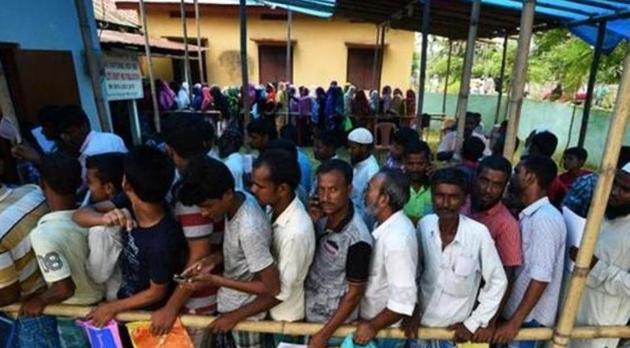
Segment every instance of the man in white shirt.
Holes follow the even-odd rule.
[[[432,179],[432,195],[435,213],[425,217],[420,221],[418,229],[421,251],[423,257],[420,284],[420,300],[413,319],[421,318],[421,325],[429,327],[448,327],[455,330],[454,341],[419,341],[421,347],[454,347],[456,342],[469,342],[478,329],[487,327],[497,312],[507,287],[507,280],[500,258],[487,228],[482,224],[459,213],[466,200],[467,190],[467,178],[465,173],[455,167],[437,170]],[[485,284],[479,289],[482,278]],[[412,325],[413,331],[417,331],[417,326]]]
[[[417,298],[416,274],[418,261],[418,245],[414,227],[411,221],[402,210],[409,197],[409,181],[402,171],[395,169],[383,169],[370,180],[365,198],[366,209],[377,221],[376,227],[372,233],[374,242],[370,271],[364,297],[360,306],[360,316],[361,320],[354,335],[355,342],[364,345],[373,339],[381,329],[397,323],[405,316],[409,316],[413,313]],[[381,342],[387,345],[391,342]]]
[[[514,284],[502,314],[505,322],[498,326],[492,342],[502,344],[509,343],[513,347],[535,347],[537,342],[533,341],[511,342],[521,327],[553,327],[555,323],[561,287],[565,254],[566,227],[561,213],[549,202],[546,191],[557,175],[557,166],[549,157],[525,157],[516,167],[510,185],[525,208],[518,217],[522,235],[523,264],[516,269]]]
[[[370,180],[379,170],[379,165],[376,159],[371,153],[374,146],[374,138],[368,129],[364,128],[356,128],[348,134],[348,149],[353,167],[353,183],[352,200],[358,212],[364,219],[366,225],[371,226],[372,222],[365,210],[364,193]]]
[[[591,268],[576,319],[576,325],[587,326],[626,325],[630,317],[630,256],[628,252],[630,245],[630,162],[625,164],[616,175],[606,211],[606,218],[602,225],[591,264]],[[590,340],[574,340],[570,342],[571,347],[592,348],[617,347],[619,342],[617,338]],[[571,260],[575,261],[578,249],[572,246],[569,252]]]
[[[276,303],[270,310],[270,315],[273,320],[291,322],[304,320],[305,314],[305,298],[304,285],[310,265],[313,259],[316,245],[314,227],[309,215],[295,193],[300,181],[300,169],[295,155],[281,149],[268,149],[259,156],[255,162],[252,174],[252,185],[251,190],[261,204],[269,207],[272,226],[272,252],[280,274],[281,288],[280,293],[275,297]],[[274,335],[270,338],[274,347],[281,342],[297,343],[290,336]]]
[[[121,152],[126,153],[127,149],[122,139],[117,134],[92,131],[90,125],[89,120],[87,116],[80,106],[76,105],[68,105],[59,108],[55,113],[54,118],[54,138],[58,140],[58,147],[63,151],[78,158],[83,169],[82,176],[84,182],[86,173],[85,166],[85,161],[88,156],[111,152]],[[25,145],[18,145],[12,149],[13,154],[19,158],[24,158],[38,162],[40,161],[40,155],[31,148]]]

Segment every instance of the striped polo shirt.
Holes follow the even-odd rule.
[[[29,235],[41,217],[49,212],[44,196],[39,187],[35,185],[25,185],[14,189],[10,189],[0,183],[0,289],[8,287],[18,282],[20,286],[20,294],[23,298],[46,286],[41,274],[29,239]]]

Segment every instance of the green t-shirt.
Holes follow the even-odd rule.
[[[425,216],[433,212],[432,197],[430,187],[422,187],[417,191],[412,187],[410,187],[410,197],[408,202],[404,207],[404,213],[409,217],[415,220],[419,220]]]

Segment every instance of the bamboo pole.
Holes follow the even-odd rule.
[[[476,41],[481,5],[481,0],[474,0],[472,7],[470,21],[470,25],[466,47],[466,51],[461,80],[459,95],[456,112],[456,117],[458,118],[457,131],[456,152],[459,153],[461,149],[464,139],[465,121],[470,89],[470,82],[472,74],[472,68],[474,61],[475,41]]]
[[[448,92],[448,88],[451,66],[452,53],[453,47],[453,43],[451,39],[449,37],[448,42],[448,51],[447,64],[446,73],[443,92],[442,108],[442,112],[445,116],[446,114],[447,96]]]
[[[84,50],[91,84],[93,92],[100,125],[101,129],[108,132],[113,132],[113,127],[110,115],[108,103],[104,95],[103,86],[101,82],[104,77],[102,75],[102,58],[96,54],[94,48],[95,44],[92,37],[91,28],[88,21],[86,4],[86,0],[74,0]]]
[[[255,332],[292,335],[311,335],[317,332],[322,328],[323,324],[315,323],[258,321],[243,321],[235,326],[235,331]],[[575,328],[571,332],[571,337],[578,339],[614,338],[630,338],[630,326],[612,326],[592,327],[588,326]],[[94,307],[70,305],[49,305],[44,310],[43,314],[58,316],[81,318],[85,317]],[[529,329],[521,329],[515,339],[519,341],[528,340],[550,340],[554,332],[549,328],[531,328]],[[421,327],[418,331],[418,339],[432,339],[449,340],[453,338],[453,331],[442,328],[433,328]],[[211,316],[189,315],[181,315],[181,321],[184,326],[192,328],[206,328],[216,317]],[[121,313],[116,316],[117,320],[126,322],[133,321],[151,321],[151,312],[145,311],[131,311]],[[377,337],[388,338],[405,339],[404,332],[398,328],[391,327],[379,331]],[[334,337],[343,337],[355,331],[355,325],[344,325],[334,332]],[[0,308],[0,312],[16,315],[19,309],[19,303]]]
[[[578,141],[578,146],[582,147],[584,146],[592,104],[593,94],[597,76],[598,69],[601,58],[603,45],[605,37],[607,21],[599,23],[595,48],[594,49],[593,57],[587,87],[587,93],[586,95]]]
[[[186,81],[189,85],[188,94],[191,95],[192,86],[190,66],[189,51],[188,42],[187,21],[187,17],[185,9],[185,0],[181,0],[180,4],[180,8],[182,27],[184,43],[184,72]]]
[[[422,37],[421,56],[418,86],[416,113],[416,130],[420,133],[422,129],[420,126],[422,121],[423,105],[425,90],[427,60],[428,40],[430,25],[430,20],[431,0],[423,0],[422,25]]]
[[[377,81],[378,58],[379,56],[379,45],[381,26],[377,24],[376,27],[376,35],[374,53],[373,63],[372,82],[372,88],[376,89],[378,97],[380,95],[380,90]],[[375,116],[377,116],[379,111],[380,103],[380,96],[377,100],[376,105]]]
[[[244,117],[244,123],[248,124],[250,119],[249,96],[248,90],[249,86],[248,75],[248,67],[247,44],[247,7],[246,0],[239,0],[239,12],[240,34],[241,67],[242,83],[242,102]]]
[[[145,10],[144,0],[139,0],[139,11],[141,19],[143,25],[145,48],[145,54],[147,61],[147,63],[149,78],[153,108],[154,124],[156,132],[159,133],[161,132],[161,123],[159,107],[156,87],[154,75],[153,64],[151,57],[151,50],[148,31],[147,20]]]
[[[529,51],[532,33],[535,10],[536,0],[523,0],[523,8],[521,16],[518,44],[516,59],[514,66],[508,113],[508,122],[505,145],[504,146],[504,157],[512,161],[514,152],[520,116],[524,95],[524,90],[527,72]]]
[[[200,83],[205,83],[204,67],[203,65],[201,40],[200,17],[199,5],[198,0],[194,0],[195,14],[196,29],[197,39],[197,48],[199,73],[200,79]]]
[[[597,183],[591,202],[584,233],[579,250],[562,311],[556,329],[553,340],[553,348],[567,347],[568,335],[573,328],[583,291],[589,271],[593,254],[616,172],[616,166],[624,136],[625,128],[630,110],[630,50],[628,50],[624,60],[623,74],[617,96],[613,115],[607,136],[605,150],[600,167]]]
[[[499,80],[501,84],[498,92],[498,96],[496,109],[495,114],[494,124],[498,123],[503,94],[503,90],[505,86],[504,82],[505,78],[505,73],[507,57],[507,52],[509,36],[506,32],[504,37],[501,66],[500,69],[500,76]]]
[[[292,12],[290,8],[288,8],[287,13],[287,32],[286,55],[286,76],[285,78],[286,82],[292,82]],[[287,115],[287,123],[289,121]]]
[[[382,83],[382,74],[384,58],[384,49],[385,43],[386,25],[388,24],[383,24],[381,27],[379,47],[378,50],[378,56],[377,79],[377,89],[380,94]]]

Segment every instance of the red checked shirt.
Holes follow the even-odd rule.
[[[523,263],[522,252],[521,235],[518,221],[512,216],[507,208],[500,202],[488,210],[481,212],[472,212],[470,201],[469,199],[466,204],[462,209],[463,214],[485,225],[488,229],[494,241],[501,260],[505,267],[512,267],[519,266]]]

